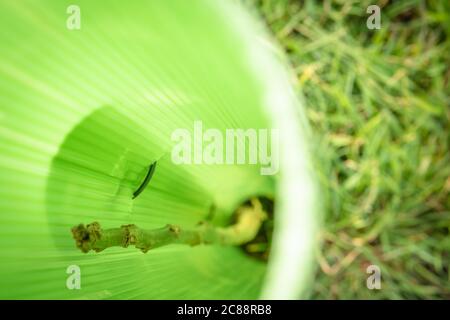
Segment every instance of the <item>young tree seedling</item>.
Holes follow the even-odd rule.
[[[123,225],[119,228],[103,229],[97,221],[87,225],[81,224],[72,228],[72,233],[78,247],[81,251],[86,253],[92,250],[96,252],[100,252],[110,247],[126,247],[133,245],[145,253],[149,250],[172,244],[183,244],[193,246],[203,244],[213,244],[239,246],[249,242],[255,238],[264,222],[268,216],[258,199],[255,198],[251,200],[249,205],[242,206],[237,210],[236,221],[234,224],[227,227],[218,227],[214,226],[208,222],[202,222],[192,229],[185,229],[177,225],[169,224],[164,227],[156,229],[143,229],[133,224],[127,225]]]

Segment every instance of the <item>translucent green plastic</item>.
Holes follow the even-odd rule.
[[[215,224],[225,225],[236,206],[253,195],[277,193],[278,176],[262,176],[256,165],[174,165],[171,160],[171,132],[178,127],[192,129],[195,120],[201,120],[206,128],[271,128],[274,122],[263,106],[265,89],[248,58],[246,38],[230,25],[229,14],[238,9],[219,1],[76,1],[81,10],[81,30],[68,30],[66,26],[68,1],[0,1],[0,298],[61,299],[253,299],[261,297],[266,275],[267,264],[248,257],[239,248],[215,246],[168,246],[144,254],[133,248],[112,248],[100,253],[83,254],[75,246],[69,229],[76,224],[100,221],[105,228],[135,223],[144,228],[155,228],[174,223],[190,227],[205,218],[212,204],[216,206]],[[71,264],[81,267],[81,290],[70,290],[66,287],[67,269]],[[159,162],[149,186],[134,201],[131,196],[141,182],[149,165],[155,161]],[[300,292],[304,281],[300,279],[295,292]]]

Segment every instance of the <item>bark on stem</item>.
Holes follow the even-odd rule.
[[[82,251],[86,253],[92,250],[98,252],[102,251],[107,248],[117,246],[126,248],[130,245],[133,245],[144,253],[151,249],[171,244],[184,244],[192,246],[203,244],[236,245],[236,246],[244,244],[254,239],[267,215],[263,210],[261,204],[258,200],[254,199],[251,206],[246,206],[242,207],[238,210],[236,223],[228,227],[223,228],[214,226],[208,223],[204,222],[192,229],[184,229],[177,225],[168,224],[164,227],[150,230],[142,229],[133,224],[127,225],[123,225],[119,228],[107,229],[103,230],[98,222],[94,222],[85,226],[81,224],[72,228],[72,233],[76,242],[76,246]]]

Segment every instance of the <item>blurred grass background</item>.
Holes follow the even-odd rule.
[[[312,297],[332,299],[363,298],[371,299],[430,298],[450,299],[450,228],[449,195],[450,186],[449,125],[449,85],[450,5],[448,1],[367,1],[327,0],[323,1],[245,0],[247,4],[255,5],[276,38],[289,56],[299,93],[304,97],[309,119],[319,140],[321,180],[325,188],[326,221],[321,234],[321,249],[316,253],[320,267],[317,272]],[[366,267],[373,263],[381,268],[382,290],[369,290],[366,286]],[[381,6],[381,30],[370,30],[366,27],[367,7],[372,4]]]

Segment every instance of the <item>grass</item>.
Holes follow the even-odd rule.
[[[342,299],[358,298],[373,299],[437,298],[450,300],[450,218],[449,91],[450,4],[446,1],[378,1],[381,11],[381,30],[368,30],[366,26],[367,8],[372,1],[327,0],[323,1],[246,0],[256,6],[272,32],[288,54],[299,92],[304,98],[309,119],[320,144],[320,175],[326,194],[326,219],[321,235],[322,245],[316,256],[319,265],[311,298]],[[369,290],[366,286],[366,267],[373,263],[381,268],[382,290]]]

